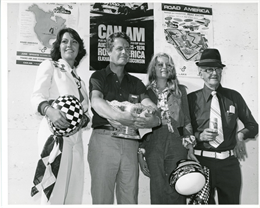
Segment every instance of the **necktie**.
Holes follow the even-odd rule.
[[[209,127],[218,130],[218,134],[219,134],[214,141],[210,141],[209,144],[214,147],[216,148],[224,141],[223,137],[223,133],[222,124],[221,115],[218,98],[217,99],[216,91],[212,91],[212,93],[211,93],[213,97],[212,98],[210,113],[210,123]]]

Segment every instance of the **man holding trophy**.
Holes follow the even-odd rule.
[[[146,88],[142,81],[126,72],[125,67],[129,59],[130,53],[130,39],[124,32],[118,32],[109,36],[107,40],[106,47],[110,60],[109,65],[104,69],[94,72],[90,79],[89,86],[90,98],[93,115],[92,127],[93,131],[90,139],[88,153],[88,159],[91,176],[91,192],[93,204],[114,204],[114,191],[116,185],[116,198],[118,204],[137,204],[138,194],[138,182],[139,174],[137,153],[139,145],[138,139],[141,138],[136,130],[141,129],[152,128],[161,124],[161,120],[155,104],[151,101],[146,93]]]

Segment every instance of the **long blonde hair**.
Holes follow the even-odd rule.
[[[149,64],[147,69],[148,79],[148,83],[147,88],[150,88],[153,81],[156,81],[157,76],[156,78],[155,66],[157,62],[158,57],[164,57],[168,58],[169,62],[169,63],[172,67],[172,68],[167,70],[169,70],[169,76],[167,80],[167,83],[168,87],[172,92],[174,94],[178,96],[181,96],[182,94],[179,88],[179,82],[176,75],[176,71],[174,62],[172,58],[169,54],[162,52],[155,54],[152,58]]]

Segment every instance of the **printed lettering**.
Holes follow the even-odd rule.
[[[145,42],[145,29],[143,28],[133,27],[133,28],[131,27],[127,27],[126,32],[126,34],[130,37],[131,41],[134,41]]]
[[[98,48],[98,55],[105,55],[103,56],[107,55],[107,52],[105,48]]]
[[[98,27],[98,37],[101,39],[105,39],[110,35],[116,32],[122,32],[122,26],[117,26],[107,25],[107,26],[103,24],[100,24]]]

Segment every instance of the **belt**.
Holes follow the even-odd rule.
[[[194,154],[200,156],[213,158],[218,159],[225,159],[229,157],[234,155],[234,154],[233,150],[229,150],[221,152],[206,151],[202,150],[198,150],[194,149]]]
[[[129,127],[116,128],[112,126],[103,125],[103,126],[94,127],[94,130],[107,130],[112,132],[107,132],[105,133],[114,137],[118,137],[130,139],[140,139],[140,137],[137,130],[133,129]],[[106,132],[102,131],[97,132],[103,134]]]
[[[102,125],[104,126],[98,126],[93,128],[96,129],[101,129],[113,131],[117,131],[117,128],[116,128],[112,126],[108,126]]]

